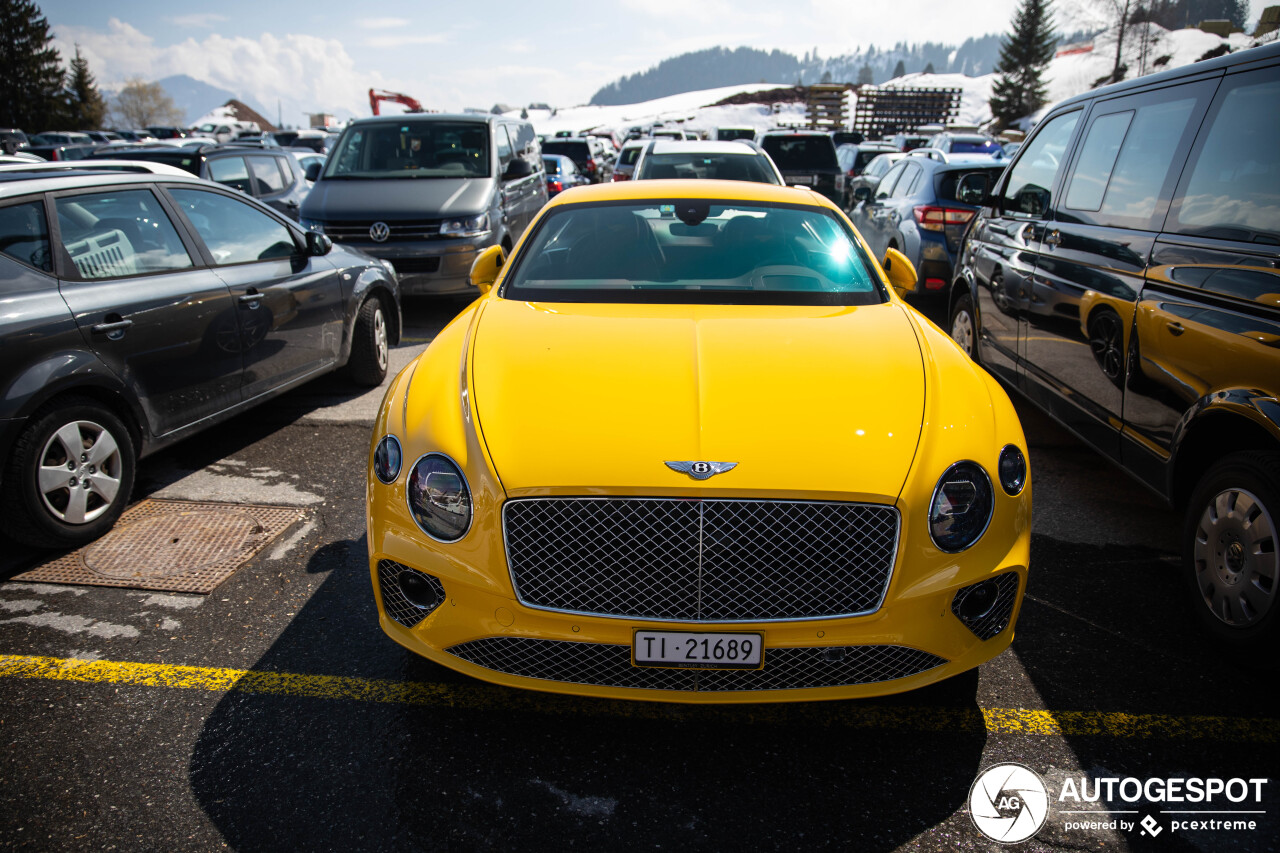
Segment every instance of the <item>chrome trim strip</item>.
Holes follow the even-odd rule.
[[[550,496],[515,498],[504,501],[502,511],[503,551],[514,594],[521,605],[532,610],[598,618],[617,619],[643,623],[714,625],[743,625],[825,621],[866,616],[876,613],[882,607],[895,573],[901,541],[901,512],[895,505],[860,502],[798,500],[779,498],[687,498],[616,496]],[[612,614],[547,607],[528,602],[521,592],[512,566],[507,525],[507,507],[514,503],[528,501],[581,501],[585,500],[598,501],[685,501],[743,503],[749,502],[760,503],[768,502],[813,505],[858,506],[892,510],[894,517],[894,544],[890,560],[890,566],[875,606],[867,610],[840,614],[773,619],[747,619],[695,620]],[[699,585],[701,581],[702,549],[702,506],[699,510]]]

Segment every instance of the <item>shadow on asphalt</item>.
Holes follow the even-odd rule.
[[[980,724],[967,731],[887,733],[841,725],[840,712],[858,703],[710,707],[614,702],[537,694],[482,684],[406,652],[381,633],[377,623],[363,539],[331,543],[314,555],[308,570],[329,575],[254,669],[388,678],[451,685],[457,704],[411,706],[228,693],[208,718],[192,755],[189,780],[195,797],[231,847],[242,851],[292,849],[493,849],[505,844],[529,848],[641,849],[894,849],[961,809],[977,771],[986,736]],[[975,713],[976,672],[877,705],[898,703]]]

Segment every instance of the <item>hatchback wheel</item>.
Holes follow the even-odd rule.
[[[978,361],[977,336],[977,323],[971,298],[966,294],[962,294],[957,299],[951,315],[950,334],[952,338],[974,362]]]
[[[1184,529],[1184,558],[1189,589],[1198,617],[1218,637],[1238,646],[1250,645],[1275,637],[1277,618],[1277,585],[1280,581],[1280,453],[1238,453],[1227,456],[1210,469],[1195,489],[1187,510]]]
[[[389,340],[385,313],[381,301],[376,297],[371,297],[362,304],[356,319],[350,356],[347,367],[350,378],[358,384],[372,387],[380,384],[386,376],[389,362]]]
[[[17,540],[40,548],[75,548],[92,541],[111,529],[127,504],[135,477],[136,454],[130,432],[116,415],[88,398],[72,398],[37,413],[15,443],[5,479],[3,526],[6,533]]]

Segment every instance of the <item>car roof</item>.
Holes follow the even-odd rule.
[[[14,170],[0,173],[0,198],[44,192],[127,184],[150,185],[158,182],[171,183],[189,183],[206,187],[212,184],[189,174],[181,175],[159,175],[148,173],[94,172],[87,171],[50,173],[46,172]]]
[[[573,194],[560,195],[550,201],[549,206],[597,202],[662,200],[685,199],[702,199],[808,205],[839,210],[823,196],[811,190],[746,181],[667,179],[602,183],[576,188]]]
[[[743,154],[759,156],[763,153],[752,145],[748,145],[741,141],[721,141],[687,140],[681,141],[656,139],[649,143],[653,145],[650,154],[667,154],[684,152],[708,154]]]
[[[122,159],[102,160],[55,161],[42,163],[18,163],[6,161],[0,162],[0,172],[42,172],[53,173],[86,172],[147,173],[171,176],[191,177],[191,172],[163,163]]]

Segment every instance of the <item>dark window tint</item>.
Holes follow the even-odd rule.
[[[260,191],[264,194],[283,192],[286,186],[284,177],[281,173],[278,158],[266,156],[251,156],[247,158],[254,175],[260,185]]]
[[[619,157],[618,162],[621,165],[634,165],[636,162],[642,149],[636,145],[632,147],[624,148]]]
[[[549,141],[543,145],[543,152],[549,154],[556,154],[570,157],[580,162],[584,162],[592,155],[586,142]]]
[[[190,268],[193,263],[167,214],[153,194],[145,189],[119,192],[83,194],[58,198],[56,204],[62,246],[81,279],[97,279],[136,275]]]
[[[975,188],[981,188],[985,177],[985,187],[989,190],[994,187],[1003,171],[1003,168],[981,168],[975,169],[943,171],[938,174],[936,179],[937,187],[937,199],[945,201],[963,201],[963,203],[975,203],[973,199],[960,200],[957,196],[957,190],[962,179],[970,175],[980,176],[968,179],[965,183],[967,193],[972,193]]]
[[[201,160],[189,152],[183,152],[177,149],[161,150],[131,149],[116,151],[108,149],[99,149],[89,155],[87,159],[120,159],[137,160],[160,163],[177,167],[198,176],[201,168]]]
[[[226,157],[208,161],[209,179],[247,193],[251,193],[252,189],[246,164],[242,157]]]
[[[52,271],[48,231],[42,203],[36,201],[0,207],[0,252],[22,263],[47,272]]]
[[[558,174],[560,171],[560,161],[553,157],[543,157],[544,169],[548,174]]]
[[[1233,297],[1276,307],[1280,307],[1280,271],[1273,270],[1236,268],[1219,268],[1208,276],[1201,286],[1206,290]]]
[[[864,171],[867,166],[871,162],[884,151],[872,149],[870,150],[858,150],[854,164],[855,169],[860,173]]]
[[[1052,188],[1057,174],[1064,160],[1069,142],[1080,115],[1078,110],[1055,117],[1039,129],[1031,141],[1020,150],[1021,156],[1011,170],[1004,187],[1001,205],[1006,213],[1043,216],[1050,208]]]
[[[1175,204],[1169,228],[1182,234],[1280,245],[1280,109],[1280,81],[1274,68],[1226,79],[1202,136],[1201,146],[1188,170],[1189,174]]]
[[[217,264],[226,265],[289,257],[297,251],[290,230],[268,215],[247,203],[214,192],[172,188],[170,192],[207,246]]]
[[[764,157],[754,154],[712,154],[688,152],[651,154],[644,159],[636,176],[637,179],[651,179],[672,178],[733,180],[776,184],[777,180]]]
[[[783,171],[799,171],[813,169],[839,169],[833,144],[828,136],[765,136],[761,145],[772,158],[779,169]]]
[[[950,145],[950,153],[969,153],[992,154],[1003,151],[1001,146],[993,140],[966,140],[954,139]]]
[[[1163,215],[1163,201],[1169,197],[1166,187],[1176,176],[1175,167],[1181,167],[1185,149],[1182,145],[1197,104],[1196,89],[1207,98],[1207,86],[1178,86],[1149,96],[1122,99],[1115,106],[1137,106],[1100,116],[1091,122],[1079,159],[1069,182],[1065,206],[1073,212],[1064,219],[1074,218],[1094,224],[1156,230]]]

